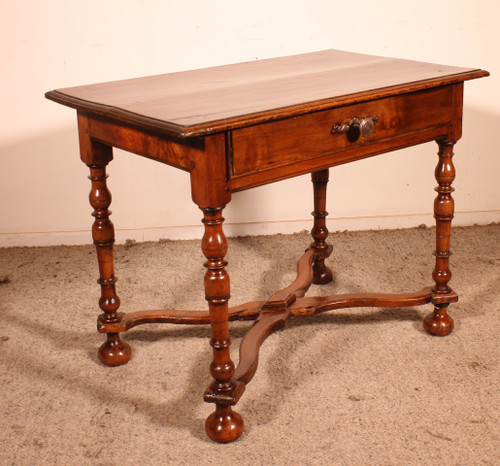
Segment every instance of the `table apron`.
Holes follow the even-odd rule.
[[[380,142],[373,145],[357,147],[340,153],[327,154],[313,158],[306,158],[301,161],[270,168],[266,170],[247,174],[230,179],[229,183],[232,193],[301,175],[381,154],[386,153],[424,143],[447,138],[449,134],[450,126],[441,126],[427,131],[403,136]]]
[[[106,145],[122,149],[172,166],[183,170],[190,171],[192,161],[199,153],[204,151],[204,138],[191,138],[187,139],[175,138],[159,133],[144,130],[121,122],[96,115],[79,112],[79,119],[83,118],[88,122],[87,126],[90,138]]]
[[[433,89],[390,97],[314,113],[284,120],[271,122],[232,131],[229,136],[228,166],[231,190],[237,191],[360,159],[438,139],[448,138],[451,133],[458,133],[461,126],[461,106],[456,105],[462,90],[453,86],[445,86]],[[365,137],[361,135],[353,141],[345,134],[332,134],[332,128],[349,122],[353,119],[372,118],[376,120],[373,133]]]

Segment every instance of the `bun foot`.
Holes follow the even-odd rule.
[[[447,336],[452,332],[454,325],[453,319],[448,315],[445,308],[435,308],[434,312],[426,316],[423,322],[423,326],[425,331],[431,335],[436,336]]]
[[[104,364],[108,366],[119,366],[125,364],[130,360],[131,354],[131,346],[126,342],[122,341],[117,333],[107,334],[107,341],[99,348],[98,353],[99,360]]]
[[[322,285],[327,284],[333,281],[333,275],[331,270],[323,264],[321,268],[318,268],[314,267],[313,272],[314,272],[313,277],[312,283],[318,285]]]
[[[224,407],[216,406],[216,410],[207,419],[205,425],[207,435],[214,441],[220,443],[228,443],[237,440],[242,435],[244,428],[244,423],[242,417],[237,413],[232,410],[230,406]]]

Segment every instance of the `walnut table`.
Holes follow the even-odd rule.
[[[393,307],[433,304],[434,310],[424,321],[424,330],[433,335],[445,336],[452,331],[453,322],[447,313],[449,304],[457,301],[457,295],[449,286],[449,240],[454,208],[451,185],[455,175],[452,159],[454,145],[461,136],[463,81],[488,76],[486,71],[453,67],[328,50],[321,52],[51,91],[45,97],[77,110],[81,159],[89,166],[91,185],[90,202],[94,210],[93,238],[98,258],[101,292],[98,330],[108,337],[99,350],[99,359],[108,366],[125,364],[131,356],[130,346],[120,338],[120,333],[140,324],[154,322],[211,325],[213,358],[210,368],[213,380],[205,394],[205,400],[215,404],[215,410],[206,421],[207,434],[218,443],[236,440],[243,433],[243,419],[232,410],[256,371],[260,346],[268,335],[285,324],[289,318],[356,306]],[[323,297],[304,297],[311,284],[327,284],[333,275],[325,263],[333,248],[327,243],[326,212],[326,189],[330,167],[433,140],[439,144],[438,161],[435,176],[438,184],[434,210],[436,225],[435,269],[432,274],[433,285],[411,293],[395,294],[352,294]],[[142,311],[125,314],[118,312],[120,301],[116,291],[113,258],[114,228],[109,219],[111,196],[106,184],[106,166],[112,159],[113,146],[190,172],[192,199],[203,212],[204,235],[200,245],[207,260],[204,284],[208,311]],[[311,172],[314,195],[312,242],[298,262],[296,280],[264,301],[228,308],[230,293],[225,257],[228,247],[224,233],[222,213],[232,193]],[[230,355],[229,320],[256,320],[241,342],[238,367],[233,364]]]

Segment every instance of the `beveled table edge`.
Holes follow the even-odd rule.
[[[147,130],[178,138],[200,137],[275,120],[283,119],[298,116],[309,113],[386,97],[424,90],[429,88],[455,84],[469,80],[489,76],[489,72],[480,69],[476,69],[465,72],[424,80],[406,83],[357,93],[338,96],[260,112],[245,114],[240,116],[205,122],[201,124],[185,126],[149,117],[122,109],[118,107],[110,106],[74,97],[57,90],[48,91],[44,96],[48,99],[77,110],[99,115],[127,124]]]

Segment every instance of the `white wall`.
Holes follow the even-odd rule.
[[[87,200],[89,186],[86,167],[79,161],[75,112],[44,99],[44,91],[57,88],[333,48],[486,69],[493,73],[490,78],[466,83],[464,136],[456,148],[456,224],[485,223],[500,220],[500,162],[495,144],[500,123],[500,58],[497,35],[500,4],[493,0],[423,0],[419,1],[359,0],[350,3],[326,0],[212,0],[183,2],[170,0],[88,0],[4,1],[0,2],[1,91],[0,124],[0,246],[19,245],[72,244],[90,241],[91,210]],[[329,193],[329,230],[412,226],[424,223],[431,224],[436,148],[434,143],[332,169]],[[119,240],[195,237],[201,235],[200,213],[191,201],[187,173],[118,150],[110,167],[109,185],[113,194],[113,218]],[[308,227],[312,201],[309,177],[302,177],[234,195],[225,213],[228,234],[248,234],[297,231]]]

